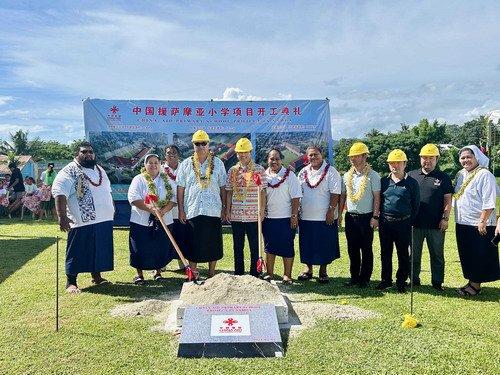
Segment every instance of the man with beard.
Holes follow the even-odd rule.
[[[80,290],[77,285],[77,274],[84,272],[90,272],[92,277],[92,284],[101,285],[109,282],[101,276],[101,272],[113,270],[113,227],[114,207],[111,192],[110,182],[103,168],[96,164],[94,151],[91,144],[83,141],[79,146],[74,160],[64,167],[57,175],[52,185],[52,193],[55,198],[57,215],[61,231],[68,231],[66,254],[66,271],[67,279],[66,290],[70,293],[79,293]]]

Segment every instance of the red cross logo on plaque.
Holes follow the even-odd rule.
[[[114,114],[119,111],[119,109],[115,104],[111,109],[110,107],[110,111]]]
[[[238,322],[238,321],[232,318],[229,318],[229,319],[222,321],[229,326],[233,326],[234,324]]]

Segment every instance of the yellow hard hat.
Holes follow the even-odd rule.
[[[193,135],[192,138],[192,142],[209,142],[209,140],[210,140],[208,135],[205,131],[201,130],[197,130]]]
[[[368,148],[365,143],[359,142],[355,142],[351,147],[348,155],[349,157],[354,156],[365,154],[368,154],[369,152]]]
[[[429,143],[422,147],[420,152],[419,156],[440,156],[439,150],[437,146],[434,144]]]
[[[240,138],[237,142],[235,148],[235,152],[239,153],[242,152],[250,152],[253,148],[252,144],[250,140],[246,138]]]
[[[406,161],[408,160],[406,155],[405,152],[400,149],[393,149],[389,154],[387,160],[387,162],[395,162]]]

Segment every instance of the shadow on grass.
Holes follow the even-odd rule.
[[[432,295],[439,297],[451,298],[455,299],[458,298],[467,300],[471,300],[481,302],[500,302],[500,288],[488,287],[487,284],[483,284],[481,292],[478,296],[460,296],[457,292],[457,288],[449,287],[443,287],[444,291],[440,292],[435,290],[433,287],[426,285],[419,286],[414,288],[415,293]],[[409,295],[409,286],[407,289]]]
[[[0,239],[0,252],[1,256],[0,275],[0,283],[1,283],[23,266],[23,265],[56,242],[56,239],[52,237],[44,237],[2,236]]]
[[[124,298],[117,300],[121,302],[133,302],[148,299],[161,298],[162,294],[180,293],[180,291],[184,282],[184,278],[174,277],[170,277],[165,273],[164,275],[165,279],[160,281],[147,280],[148,275],[145,270],[146,280],[143,285],[134,285],[132,281],[128,282],[118,281],[112,284],[103,285],[99,286],[93,285],[86,288],[82,288],[82,292],[106,295]]]

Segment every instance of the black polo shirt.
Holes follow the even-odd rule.
[[[419,209],[415,223],[415,227],[425,229],[439,229],[439,224],[443,215],[444,195],[447,194],[453,194],[454,190],[452,185],[451,178],[446,174],[438,169],[435,169],[426,175],[420,168],[409,172],[408,174],[418,182],[420,190],[420,204]]]
[[[390,175],[382,178],[381,181],[381,213],[387,215],[395,217],[402,217],[410,215],[412,222],[415,220],[418,210],[420,200],[419,191],[419,187],[417,181],[406,174],[403,179],[396,183],[391,179]]]

